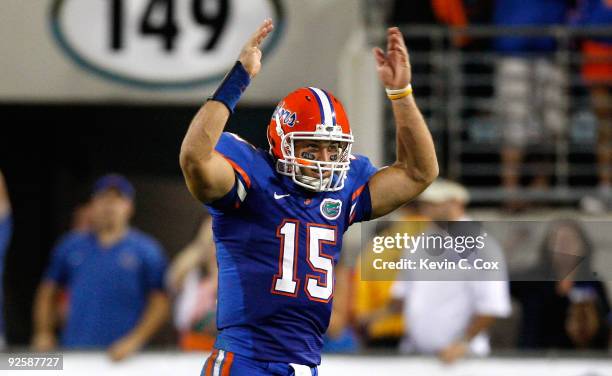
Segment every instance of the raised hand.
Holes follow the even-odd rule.
[[[411,81],[411,69],[408,52],[402,35],[400,31],[397,27],[392,27],[387,30],[387,49],[386,53],[380,48],[374,48],[373,51],[376,62],[378,75],[380,80],[385,87],[389,89],[402,89],[408,86]]]
[[[261,64],[262,52],[260,48],[262,42],[273,29],[273,24],[271,19],[266,19],[262,24],[247,42],[242,49],[240,54],[239,59],[245,69],[249,74],[251,78],[254,78],[259,72],[261,68]]]

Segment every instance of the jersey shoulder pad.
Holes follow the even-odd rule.
[[[368,157],[359,154],[355,154],[351,156],[351,160],[349,174],[353,184],[357,188],[367,182],[373,174],[377,172],[378,170],[371,162]]]

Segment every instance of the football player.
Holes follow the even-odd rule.
[[[411,72],[407,50],[398,28],[388,29],[386,52],[379,48],[373,50],[379,77],[392,104],[396,127],[397,158],[394,164],[377,170],[365,156],[351,154],[353,139],[347,116],[340,101],[328,91],[312,87],[300,88],[281,100],[271,118],[267,131],[269,150],[257,149],[237,136],[222,132],[241,95],[261,69],[261,44],[273,29],[272,20],[266,20],[243,47],[238,60],[220,86],[194,117],[182,144],[179,162],[191,194],[207,206],[212,215],[219,271],[217,319],[218,333],[214,349],[203,368],[202,375],[316,375],[325,331],[329,323],[334,286],[334,266],[338,260],[344,233],[351,224],[382,216],[405,204],[426,188],[438,175],[438,167],[432,138],[412,95]]]

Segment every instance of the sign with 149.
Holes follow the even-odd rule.
[[[276,31],[264,46],[264,58],[277,43],[283,27],[283,11],[280,0],[54,0],[51,12],[51,28],[55,39],[63,51],[80,66],[107,79],[147,88],[185,88],[205,84],[220,79],[233,64],[242,45],[261,22],[268,17],[274,19]]]

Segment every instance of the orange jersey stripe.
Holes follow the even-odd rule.
[[[204,374],[206,376],[212,376],[212,372],[214,364],[218,355],[218,350],[214,349],[210,356],[209,356]]]
[[[361,186],[352,194],[351,201],[355,201],[360,195],[364,189],[365,188],[365,184]]]
[[[239,173],[245,182],[247,186],[247,188],[250,188],[251,184],[251,182],[250,178],[242,168],[228,157],[218,152],[232,167],[233,169]]]
[[[229,351],[225,353],[225,358],[222,369],[221,374],[221,376],[229,376],[234,356],[234,354],[233,353]]]

